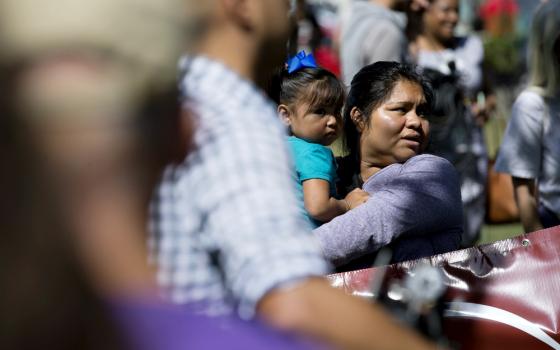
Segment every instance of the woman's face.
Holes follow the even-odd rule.
[[[373,110],[370,116],[369,125],[364,125],[360,140],[360,150],[362,162],[371,166],[381,168],[396,163],[401,163],[422,152],[426,148],[429,131],[429,123],[423,114],[427,108],[427,103],[422,88],[419,84],[405,80],[401,80],[394,87],[388,99]]]
[[[458,0],[434,0],[425,11],[423,18],[423,22],[424,30],[426,34],[434,37],[441,42],[446,42],[453,38],[455,28],[459,19],[459,7]]]

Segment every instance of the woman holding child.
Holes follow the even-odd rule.
[[[408,66],[393,62],[377,62],[362,69],[353,79],[343,115],[344,138],[348,156],[340,160],[338,170],[339,198],[353,194],[352,190],[360,188],[370,196],[364,203],[357,201],[351,210],[341,213],[315,229],[314,233],[321,243],[325,256],[337,266],[348,264],[346,268],[363,267],[370,263],[375,252],[384,246],[390,245],[393,251],[392,262],[418,258],[458,249],[462,232],[462,210],[458,175],[452,165],[442,158],[422,153],[428,140],[429,124],[425,118],[430,112],[433,96],[430,87],[420,75]],[[312,89],[311,94],[320,95]]]

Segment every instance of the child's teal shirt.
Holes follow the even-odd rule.
[[[321,179],[329,182],[330,186],[330,197],[336,197],[337,168],[335,159],[331,149],[320,144],[311,143],[291,135],[288,140],[295,164],[295,180],[297,188],[297,195],[302,210],[314,228],[319,226],[323,223],[316,220],[309,216],[304,206],[303,187],[303,181],[311,179]]]

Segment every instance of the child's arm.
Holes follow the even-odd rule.
[[[303,182],[303,191],[305,208],[309,215],[316,220],[323,222],[327,222],[340,215],[366,202],[369,196],[366,192],[360,189],[356,189],[349,193],[344,199],[340,200],[330,197],[330,185],[328,181],[320,179],[310,179]]]

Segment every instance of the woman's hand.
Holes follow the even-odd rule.
[[[344,199],[344,200],[347,204],[349,210],[353,209],[359,206],[367,201],[369,197],[369,194],[363,190],[359,188],[357,188],[348,193]]]

